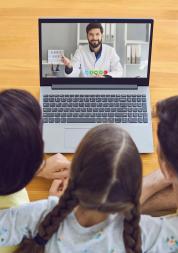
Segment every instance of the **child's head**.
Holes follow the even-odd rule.
[[[81,142],[73,158],[71,169],[71,175],[68,186],[58,205],[49,213],[39,227],[38,234],[39,236],[34,240],[24,240],[21,249],[16,252],[24,252],[42,253],[44,246],[39,246],[39,240],[45,244],[57,230],[60,224],[65,218],[75,207],[79,205],[87,209],[91,209],[106,213],[125,213],[124,228],[123,236],[127,253],[128,252],[141,253],[139,221],[139,201],[141,189],[142,175],[142,169],[140,157],[137,148],[126,131],[113,125],[109,125],[101,125],[90,130]],[[24,251],[22,249],[24,246]]]
[[[157,103],[156,108],[157,115],[159,120],[157,133],[158,137],[159,144],[158,145],[158,154],[159,158],[160,166],[163,172],[166,177],[167,178],[172,180],[178,178],[178,96],[175,96],[161,101]]]
[[[43,156],[43,143],[41,133],[41,112],[40,107],[38,103],[34,97],[29,93],[25,91],[12,89],[0,92],[0,195],[4,195],[13,193],[23,188],[30,181],[42,162]]]

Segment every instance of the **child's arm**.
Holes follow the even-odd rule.
[[[33,202],[29,204],[23,205],[21,207],[17,208],[12,208],[8,209],[0,210],[0,247],[3,246],[7,246],[16,245],[20,243],[25,236],[29,238],[31,234],[33,237],[36,233],[37,231],[37,226],[42,218],[57,204],[59,199],[56,197],[49,197],[49,199],[48,200],[44,200]]]

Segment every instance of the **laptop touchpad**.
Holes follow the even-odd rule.
[[[65,128],[64,131],[64,142],[65,148],[76,148],[81,140],[88,131],[90,129],[86,128]]]

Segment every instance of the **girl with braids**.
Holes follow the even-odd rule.
[[[137,149],[134,143],[126,131],[113,125],[106,124],[98,126],[89,131],[81,142],[74,156],[71,167],[71,173],[68,185],[64,193],[58,202],[58,197],[44,201],[37,202],[32,205],[0,212],[0,220],[6,220],[6,226],[0,226],[0,230],[5,229],[6,235],[0,240],[0,244],[4,245],[18,243],[22,241],[19,249],[14,253],[100,253],[125,253],[158,252],[156,251],[149,251],[154,246],[155,238],[157,238],[160,230],[160,222],[145,216],[142,220],[143,225],[143,244],[141,250],[141,231],[139,225],[140,216],[139,209],[139,202],[141,190],[142,178],[142,167],[140,157]]]

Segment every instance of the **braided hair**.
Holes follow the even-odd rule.
[[[136,147],[132,140],[126,131],[114,125],[104,124],[94,128],[88,132],[78,147],[73,159],[71,167],[71,173],[68,186],[56,207],[46,216],[39,226],[37,237],[30,239],[24,239],[16,253],[44,253],[45,245],[52,236],[57,230],[68,214],[72,212],[75,207],[80,206],[86,209],[91,209],[106,213],[124,213],[124,221],[123,238],[125,245],[126,253],[141,253],[141,245],[139,223],[140,216],[139,211],[139,201],[141,189],[142,171],[141,161]]]

